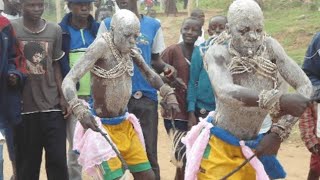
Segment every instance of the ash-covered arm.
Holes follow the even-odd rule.
[[[102,57],[102,53],[104,52],[106,48],[106,44],[104,39],[101,37],[99,38],[98,38],[90,45],[85,53],[77,62],[69,72],[62,82],[62,89],[64,96],[71,106],[70,102],[78,99],[77,96],[76,84],[85,74],[86,73],[92,69],[95,63],[98,59]]]
[[[279,72],[284,79],[295,89],[297,93],[307,98],[310,98],[312,93],[312,85],[310,81],[303,71],[286,53],[280,44],[276,40],[269,38],[266,45],[270,46],[272,51],[274,51],[270,53],[273,54],[276,61]],[[289,135],[291,131],[293,125],[297,122],[299,118],[289,115],[285,115],[280,118],[278,122],[273,124],[271,131],[275,132],[281,136],[282,140],[286,139]]]
[[[205,56],[204,61],[204,67],[206,68],[210,80],[214,90],[215,90],[215,95],[218,100],[231,105],[254,107],[259,106],[258,102],[259,98],[259,93],[255,90],[234,84],[232,76],[227,67],[227,63],[230,59],[228,51],[225,46],[217,45],[212,45],[208,50]]]

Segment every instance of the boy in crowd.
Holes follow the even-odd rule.
[[[201,23],[197,18],[189,17],[184,20],[181,27],[180,31],[182,35],[183,41],[180,43],[172,45],[165,49],[161,56],[162,59],[167,63],[173,66],[177,71],[177,76],[176,80],[182,81],[184,85],[188,84],[189,76],[189,70],[191,57],[193,56],[193,52],[197,47],[193,45],[197,39],[201,34]],[[168,134],[173,132],[174,136],[179,135],[174,131],[184,132],[188,132],[188,115],[187,111],[186,90],[186,86],[176,86],[175,82],[173,82],[169,85],[175,87],[175,92],[179,105],[181,112],[174,117],[173,117],[165,111],[163,111],[162,115],[164,119],[164,123],[166,130]],[[184,169],[186,161],[185,156],[185,146],[180,142],[181,138],[177,138],[173,137],[173,143],[178,145],[173,151],[175,161],[174,159],[173,163],[177,166],[175,180],[184,180]]]
[[[26,73],[26,64],[25,59],[22,52],[21,47],[16,37],[16,35],[8,19],[0,15],[0,45],[1,49],[0,56],[0,100],[0,132],[6,136],[6,140],[8,148],[10,160],[12,161],[13,170],[13,174],[12,179],[15,180],[16,176],[14,156],[13,140],[12,131],[13,126],[21,120],[21,92],[24,84],[25,78],[24,73]],[[0,145],[0,180],[3,180],[3,145]]]
[[[198,38],[196,42],[194,44],[195,46],[199,46],[206,41],[205,40],[205,39],[203,26],[205,21],[205,15],[203,10],[199,9],[194,9],[191,13],[190,17],[198,18],[201,23],[201,29],[202,33],[201,34]],[[180,33],[179,41],[178,41],[179,43],[183,41],[182,35]]]
[[[215,110],[215,99],[213,90],[207,73],[203,65],[203,57],[207,48],[206,46],[225,29],[225,26],[227,22],[227,18],[224,16],[216,16],[210,19],[208,27],[208,31],[210,38],[198,48],[195,49],[192,56],[188,86],[188,91],[187,96],[189,117],[188,118],[188,123],[189,129],[194,125],[198,123],[200,117],[205,118],[209,112]]]
[[[228,17],[219,15],[217,16],[212,17],[209,21],[208,28],[208,34],[210,37],[214,35],[216,36],[220,34],[221,32],[225,30],[227,22],[227,18]]]
[[[15,134],[14,139],[16,151],[17,175],[17,180],[28,180],[39,179],[39,175],[43,148],[45,149],[47,178],[51,180],[59,179],[63,180],[67,180],[68,176],[66,158],[66,122],[63,115],[67,118],[68,114],[68,105],[64,98],[61,89],[61,85],[62,79],[59,61],[64,54],[61,48],[62,33],[60,27],[41,18],[44,10],[44,0],[24,0],[21,2],[22,8],[22,18],[12,21],[12,24],[17,33],[17,37],[22,43],[25,50],[32,51],[40,45],[44,51],[36,54],[41,54],[40,60],[44,71],[36,71],[27,65],[28,72],[27,73],[28,80],[26,82],[23,92],[23,103],[22,122],[15,127]]]
[[[94,40],[96,36],[99,26],[99,24],[93,17],[90,13],[93,0],[68,0],[67,5],[70,11],[71,12],[64,16],[62,20],[59,24],[62,30],[62,50],[66,53],[60,61],[62,72],[64,78],[74,64],[77,62]],[[81,180],[81,167],[77,161],[78,156],[73,150],[73,138],[75,127],[77,120],[75,116],[71,115],[66,123],[67,139],[69,143],[68,156],[68,171],[70,179],[75,180]],[[82,78],[81,78],[78,84],[77,91],[78,96],[82,99],[88,101],[90,97],[90,74],[88,73]]]

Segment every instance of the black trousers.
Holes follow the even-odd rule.
[[[144,96],[140,99],[131,98],[128,104],[128,111],[131,113],[135,114],[135,115],[140,121],[145,141],[147,154],[150,163],[155,174],[156,180],[160,180],[160,172],[157,155],[158,125],[158,103]]]
[[[43,147],[45,150],[45,157],[47,177],[48,180],[69,180],[68,175],[66,157],[66,123],[61,112],[43,112],[39,113],[35,113],[24,115],[22,115],[22,122],[14,127],[14,138],[16,157],[17,179],[20,180],[39,180],[40,167],[42,158]]]

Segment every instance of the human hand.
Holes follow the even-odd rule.
[[[66,98],[60,98],[60,99],[59,103],[62,110],[62,112],[65,120],[66,119],[71,115],[71,112],[72,114],[71,108],[65,99]]]
[[[167,114],[171,115],[173,119],[175,118],[176,114],[180,112],[180,109],[176,98],[174,94],[170,94],[165,98],[163,99],[161,103],[160,103],[166,112],[165,114]]]
[[[271,132],[271,133],[265,135],[258,146],[257,146],[256,150],[256,154],[258,157],[264,155],[276,155],[280,147],[281,141],[280,137],[275,133]]]
[[[312,154],[319,155],[320,155],[320,144],[317,144],[315,145],[311,148],[309,150]]]
[[[188,130],[189,130],[195,125],[198,123],[197,119],[194,113],[195,112],[189,112],[188,119]]]
[[[177,77],[178,78],[173,79],[175,80],[169,83],[171,87],[178,89],[180,89],[184,91],[187,90],[187,86],[183,81],[182,79]]]
[[[18,77],[16,74],[11,73],[10,75],[9,73],[8,80],[8,85],[12,87],[13,87],[17,86],[19,78]]]
[[[177,73],[176,69],[172,66],[168,64],[167,63],[164,69],[164,75],[169,79],[173,81],[175,78],[176,80],[177,74]]]
[[[141,60],[144,61],[144,59],[139,49],[137,48],[132,48],[130,52],[130,56],[133,58],[136,58]]]
[[[96,121],[92,115],[88,113],[89,114],[87,114],[81,119],[79,119],[79,121],[83,127],[84,129],[88,129],[89,128],[93,130],[94,131],[99,132],[99,130],[98,125]]]
[[[306,108],[312,104],[311,100],[299,94],[283,94],[280,98],[280,103],[281,115],[284,115],[289,114],[295,117],[299,117],[302,115]]]

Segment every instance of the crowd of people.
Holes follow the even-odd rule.
[[[45,150],[46,173],[49,180],[81,180],[83,173],[95,179],[111,180],[127,176],[126,172],[130,171],[135,179],[148,180],[160,180],[160,170],[157,151],[158,133],[158,103],[163,120],[165,128],[172,141],[171,161],[176,167],[175,180],[191,179],[274,179],[285,178],[286,172],[276,157],[280,145],[289,135],[292,128],[298,120],[302,138],[311,154],[312,152],[308,180],[320,179],[320,131],[317,114],[320,97],[320,66],[319,62],[320,34],[316,34],[307,51],[302,69],[288,56],[278,41],[267,35],[263,28],[264,24],[264,16],[258,4],[252,0],[236,0],[230,5],[227,16],[219,15],[209,18],[208,27],[204,27],[205,12],[197,8],[182,23],[180,29],[181,37],[177,43],[166,47],[160,21],[154,18],[140,14],[137,0],[118,0],[109,2],[106,15],[100,15],[101,0],[94,3],[98,8],[94,17],[91,13],[93,0],[67,0],[67,7],[69,11],[57,25],[42,18],[45,5],[44,0],[3,0],[4,5],[0,17],[0,132],[5,135],[10,159],[13,169],[12,180],[35,180],[39,178],[43,150]],[[3,145],[0,145],[0,180],[3,180]],[[291,85],[297,92],[289,94],[287,84]],[[113,15],[109,11],[111,7],[115,11]],[[162,97],[159,104],[158,93]]]

